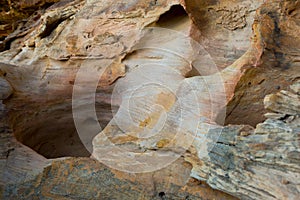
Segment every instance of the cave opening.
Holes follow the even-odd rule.
[[[160,27],[171,28],[177,25],[183,24],[188,21],[190,20],[184,8],[180,5],[173,5],[170,9],[170,10],[160,16],[158,21],[155,24]]]

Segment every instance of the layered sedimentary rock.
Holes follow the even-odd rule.
[[[40,8],[36,13],[26,12],[24,16],[1,15],[1,24],[13,22],[19,24],[17,28],[5,28],[3,34],[0,71],[1,192],[4,199],[164,199],[295,199],[300,195],[298,178],[300,174],[299,127],[299,18],[300,6],[298,1],[211,1],[175,0],[79,1],[26,1],[7,5],[12,13],[21,12],[27,8]],[[16,21],[24,18],[22,24]]]
[[[299,196],[299,182],[297,178],[299,175],[299,127],[299,94],[291,90],[289,91],[283,90],[277,93],[266,96],[265,101],[265,108],[272,112],[266,113],[267,120],[257,125],[256,130],[249,126],[229,126],[222,128],[222,134],[217,140],[216,144],[210,143],[214,146],[208,156],[200,161],[193,161],[193,156],[187,159],[195,162],[192,172],[192,176],[199,179],[208,182],[212,187],[221,189],[244,199],[297,199]],[[215,130],[211,130],[210,137],[216,137]],[[299,82],[290,88],[296,87],[299,91]]]
[[[37,19],[44,13],[44,9],[52,5],[54,3],[59,1],[57,0],[23,0],[19,1],[1,0],[0,21],[0,36],[1,40],[0,43],[0,47],[1,51],[9,49],[10,43],[13,38],[9,35],[17,29],[22,28],[27,21],[27,18],[33,14],[33,17]],[[25,35],[27,30],[23,29],[21,35]],[[12,36],[15,37],[16,35]]]

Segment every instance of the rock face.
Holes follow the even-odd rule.
[[[3,100],[8,98],[13,92],[13,90],[11,86],[4,78],[0,78],[0,92],[1,90],[0,96],[0,100]]]
[[[268,95],[265,99],[265,108],[272,112],[267,114],[268,119],[264,122],[257,125],[256,130],[248,126],[229,126],[222,128],[222,134],[217,140],[217,144],[209,144],[214,146],[206,159],[201,159],[200,163],[196,158],[192,172],[192,176],[198,179],[207,181],[210,186],[229,192],[244,199],[297,199],[299,196],[299,183],[297,179],[300,171],[299,166],[299,108],[300,96],[290,91],[283,90],[275,94]],[[215,137],[214,130],[210,133],[210,137]],[[193,161],[193,157],[187,159]]]
[[[0,17],[1,28],[0,79],[0,169],[0,194],[3,199],[237,199],[297,199],[300,195],[300,139],[299,43],[300,5],[298,1],[282,1],[238,0],[230,1],[162,0],[64,1],[4,1]]]
[[[248,124],[254,126],[258,123],[262,122],[266,119],[263,115],[267,112],[264,108],[263,97],[271,93],[275,93],[283,89],[288,89],[291,84],[299,77],[297,57],[299,57],[298,45],[299,37],[297,36],[299,32],[299,16],[299,1],[273,1],[271,2],[267,1],[257,12],[257,16],[253,27],[259,27],[259,34],[264,44],[264,52],[260,61],[262,66],[248,71],[236,87],[235,95],[228,107],[227,124]],[[251,109],[251,113],[247,111]]]
[[[26,22],[28,17],[30,17],[34,12],[34,17],[38,17],[44,13],[44,9],[48,7],[52,4],[59,1],[57,0],[23,0],[19,1],[1,0],[0,21],[0,47],[1,51],[7,49],[9,49],[10,43],[15,36],[11,37],[10,34],[14,31],[23,27]],[[23,29],[21,34],[23,35],[26,34],[26,30]]]

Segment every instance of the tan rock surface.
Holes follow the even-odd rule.
[[[253,27],[257,27],[257,37],[263,41],[264,51],[261,60],[261,67],[253,69],[248,71],[238,84],[235,90],[235,95],[232,101],[228,106],[226,124],[248,124],[254,126],[258,123],[262,122],[266,119],[263,115],[267,112],[264,108],[263,100],[265,96],[271,93],[275,93],[283,89],[287,89],[292,83],[298,79],[299,75],[299,64],[297,60],[299,59],[299,16],[299,1],[266,1],[262,7],[257,11],[257,15]]]
[[[223,1],[167,0],[67,1],[51,4],[56,1],[24,1],[5,3],[0,15],[1,40],[0,67],[0,114],[0,137],[1,151],[0,194],[3,199],[236,199],[297,199],[300,194],[300,184],[297,178],[300,174],[299,111],[299,17],[300,7],[298,1],[278,0],[274,1],[246,0]],[[20,13],[29,8],[37,11],[33,14],[29,12]],[[6,25],[15,23],[19,25],[16,29]],[[178,36],[178,31],[188,36]],[[228,124],[239,124],[223,126],[224,121]],[[24,18],[22,24],[16,21]]]

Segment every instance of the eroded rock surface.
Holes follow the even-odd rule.
[[[0,96],[0,100],[4,100],[8,98],[13,92],[13,90],[9,82],[5,79],[0,77],[0,92],[1,90]]]
[[[3,199],[241,199],[297,199],[300,195],[300,184],[298,180],[300,175],[299,116],[299,18],[300,6],[298,1],[279,0],[273,1],[247,0],[223,1],[132,0],[128,1],[66,0],[62,1],[21,1],[17,3],[5,2],[0,17],[1,22],[0,85],[0,134],[1,151],[0,194]],[[186,35],[181,38],[163,31],[154,31],[160,28],[180,32]],[[142,159],[141,154],[159,158],[154,161]],[[166,165],[160,165],[169,157],[176,158]],[[126,150],[121,152],[112,147],[111,143]],[[187,137],[174,137],[174,133],[179,133]],[[79,96],[74,102],[74,89]],[[116,159],[121,166],[114,166]],[[40,8],[33,14],[30,10]],[[91,113],[93,106],[97,114]],[[16,23],[18,27],[7,26]],[[18,15],[25,10],[24,15]]]
[[[299,165],[299,134],[300,126],[299,115],[300,109],[299,104],[300,100],[300,96],[291,91],[286,91],[282,90],[276,94],[271,94],[265,98],[265,105],[268,110],[272,112],[267,114],[268,119],[264,122],[257,125],[256,130],[248,126],[228,126],[222,129],[222,133],[215,144],[212,143],[213,147],[207,158],[197,162],[193,161],[192,157],[187,159],[194,163],[192,176],[199,179],[208,182],[213,188],[217,188],[228,192],[245,199],[297,199],[299,195],[299,183],[298,179],[300,170]],[[216,137],[215,130],[211,130],[210,137]]]
[[[235,95],[230,104],[228,105],[227,124],[248,124],[254,126],[258,123],[262,122],[266,119],[263,115],[267,112],[264,108],[263,100],[266,95],[277,92],[283,89],[287,89],[294,82],[299,78],[299,64],[298,60],[299,56],[299,16],[299,1],[266,1],[258,11],[257,16],[255,19],[254,27],[258,27],[258,32],[257,36],[264,42],[264,52],[260,61],[261,63],[261,67],[249,70],[241,80],[236,88]],[[251,113],[247,111],[251,109]]]

